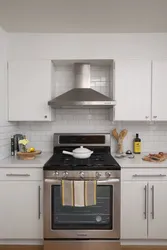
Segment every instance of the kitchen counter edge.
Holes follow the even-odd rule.
[[[37,168],[43,168],[44,164],[49,160],[49,158],[54,154],[50,152],[46,153],[43,153],[39,155],[37,155],[35,159],[31,160],[22,160],[20,159],[16,156],[10,156],[4,159],[0,160],[0,168],[9,167],[16,168],[20,167]]]
[[[127,157],[119,159],[119,158],[114,157],[115,159],[121,167],[122,169],[127,168],[167,168],[167,160],[166,160],[162,162],[150,162],[144,161],[143,162],[142,157],[147,154],[143,154],[139,155],[135,155],[134,158],[130,159]]]

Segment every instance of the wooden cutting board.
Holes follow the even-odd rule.
[[[167,159],[167,153],[163,153],[165,154],[160,158],[152,157],[148,155],[149,156],[144,156],[142,159],[142,160],[150,162],[158,162],[156,163],[164,161]]]
[[[37,154],[38,155],[41,154],[42,151],[41,150],[37,150],[33,152],[17,152],[17,155],[20,159],[25,160],[31,160],[35,158]]]

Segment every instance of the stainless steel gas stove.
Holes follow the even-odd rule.
[[[120,167],[110,153],[110,134],[54,134],[54,153],[53,155],[44,166],[44,245],[45,249],[59,249],[59,244],[61,249],[63,249],[62,240],[70,241],[70,245],[72,239],[74,243],[82,242],[82,245],[86,250],[88,246],[86,243],[90,244],[97,241],[96,247],[103,242],[103,249],[110,249],[113,243],[115,245],[119,244],[120,232]],[[84,207],[79,207],[61,206],[61,182],[63,179],[76,180],[97,180],[97,204],[92,206]],[[71,151],[81,145],[93,151],[94,152],[89,159],[76,159],[72,156],[63,154],[62,150]],[[92,244],[90,249],[94,249],[94,244]]]

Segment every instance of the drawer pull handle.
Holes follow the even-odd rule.
[[[41,188],[42,187],[38,186],[38,219],[40,219],[41,213]]]
[[[147,219],[147,185],[145,185],[144,190],[145,195],[144,202],[145,203],[144,208],[144,219]]]
[[[166,177],[166,175],[164,174],[150,175],[144,175],[140,174],[142,175],[136,174],[134,174],[133,177]]]
[[[152,213],[152,219],[154,219],[154,213],[155,215],[154,210],[154,184],[151,188],[152,192],[152,210],[151,215]]]
[[[11,174],[6,174],[6,176],[11,177],[29,177],[31,175],[29,174],[15,174],[9,173]]]

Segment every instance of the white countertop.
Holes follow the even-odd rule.
[[[162,162],[156,163],[158,162],[151,162],[143,161],[142,158],[144,155],[148,155],[146,154],[143,154],[139,155],[134,155],[134,158],[132,159],[130,159],[126,157],[119,159],[120,158],[115,158],[115,159],[119,164],[121,167],[122,168],[151,168],[149,167],[158,168],[167,168],[167,160],[166,160]],[[113,156],[115,155],[113,154],[112,154]]]
[[[47,153],[43,153],[40,155],[36,156],[36,158],[32,160],[21,160],[16,157],[18,156],[11,156],[2,160],[0,160],[0,168],[7,167],[27,167],[31,168],[35,167],[38,168],[42,168],[47,161],[51,157],[53,153],[49,152]],[[142,154],[140,155],[135,155],[135,158],[131,159],[130,159],[126,157],[119,159],[120,158],[115,158],[115,159],[119,164],[121,167],[122,168],[151,168],[149,167],[158,168],[167,168],[167,160],[163,162],[158,163],[143,161],[142,159],[143,155],[148,155],[146,154]],[[113,152],[112,156],[116,155]]]
[[[32,160],[22,160],[17,158],[17,156],[11,156],[2,160],[0,160],[0,168],[7,167],[13,167],[11,168],[18,167],[25,167],[34,168],[34,167],[38,168],[42,168],[47,161],[52,155],[54,153],[43,153],[41,154],[36,156],[36,158]]]

